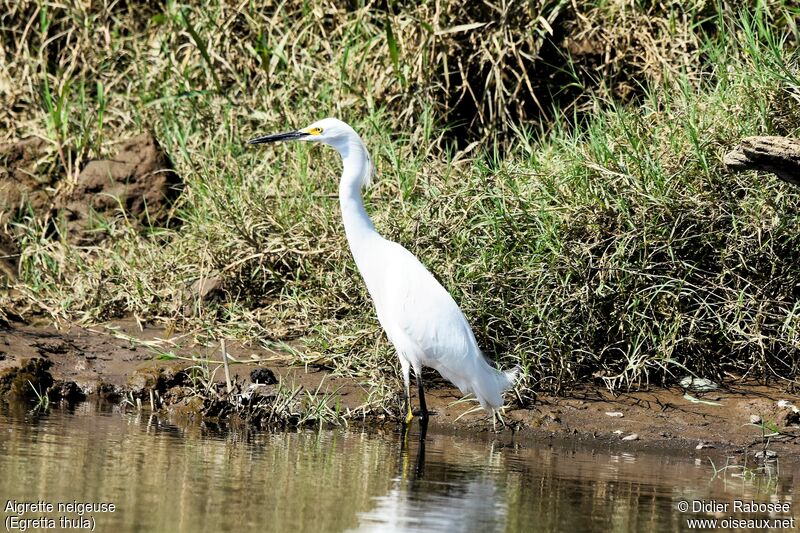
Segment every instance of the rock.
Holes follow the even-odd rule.
[[[750,415],[749,419],[751,424],[761,424],[762,422],[762,418],[758,415],[753,414],[755,415]]]
[[[611,417],[618,418],[624,417],[624,414],[621,412],[605,412],[606,415]]]
[[[250,374],[250,378],[253,383],[258,383],[268,385],[277,384],[278,381],[273,371],[267,368],[263,368],[259,367],[252,370]]]
[[[56,205],[67,226],[69,241],[83,244],[97,242],[101,236],[95,229],[99,220],[125,216],[137,227],[145,227],[149,224],[161,225],[168,221],[171,207],[182,191],[182,182],[173,169],[171,162],[152,134],[143,134],[123,142],[118,153],[112,159],[91,161],[81,172],[72,191],[58,198]]]
[[[639,438],[638,434],[634,433],[633,433],[621,438],[623,439],[620,440],[626,441],[630,441],[639,440]]]
[[[715,448],[715,446],[711,444],[707,443],[700,441],[696,447],[697,451],[698,450],[710,448]]]

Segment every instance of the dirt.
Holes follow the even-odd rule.
[[[152,134],[147,133],[122,141],[117,152],[112,158],[89,161],[72,183],[69,178],[58,179],[60,155],[55,147],[38,138],[31,138],[0,146],[0,281],[15,281],[18,268],[19,249],[17,243],[18,236],[10,223],[19,217],[32,216],[47,224],[52,220],[64,220],[61,228],[66,230],[66,239],[73,243],[86,244],[99,242],[106,235],[97,229],[99,220],[124,216],[137,228],[165,225],[170,219],[170,209],[182,190],[182,180],[173,170],[171,161]],[[53,231],[56,226],[49,224],[49,231]]]
[[[0,145],[0,282],[3,278],[11,280],[16,279],[19,250],[14,236],[8,226],[17,211],[28,208],[35,213],[45,214],[51,209],[53,180],[48,177],[53,174],[48,170],[46,161],[54,154],[48,154],[46,143],[39,138],[30,138],[11,144]]]
[[[170,208],[180,193],[182,186],[180,178],[173,170],[171,161],[151,134],[143,134],[123,142],[113,159],[90,161],[81,172],[73,189],[57,198],[56,207],[67,222],[68,237],[72,242],[89,243],[97,241],[96,232],[91,231],[97,224],[98,215],[102,218],[109,218],[123,211],[137,227],[146,227],[149,223],[158,226],[168,222]]]
[[[591,440],[629,449],[670,448],[703,455],[710,448],[755,452],[765,446],[762,434],[776,428],[781,435],[769,438],[769,448],[783,455],[793,455],[800,450],[800,416],[792,406],[800,406],[800,395],[786,393],[779,385],[732,384],[704,393],[662,388],[613,395],[603,388],[588,388],[562,396],[538,396],[532,406],[507,408],[502,438]],[[167,338],[165,330],[153,328],[140,329],[133,321],[114,324],[111,328],[86,329],[75,327],[60,332],[50,327],[24,326],[0,329],[0,377],[36,358],[43,361],[60,391],[78,390],[71,402],[85,395],[119,401],[124,396],[142,398],[146,408],[149,390],[157,391],[160,400],[174,406],[173,413],[179,415],[213,408],[216,416],[226,413],[222,406],[195,405],[184,370],[194,364],[186,360],[159,360],[156,354],[168,351],[179,357],[197,357],[219,360],[219,346],[195,345],[180,337]],[[278,379],[306,390],[333,393],[343,411],[365,412],[370,390],[351,379],[335,376],[326,370],[291,366],[289,355],[232,342],[226,347],[233,359],[247,363],[231,365],[231,377],[242,390],[255,380],[268,385]],[[440,431],[465,431],[491,434],[491,425],[483,411],[468,412],[477,405],[469,402],[453,403],[461,398],[459,391],[433,373],[426,375],[428,408],[435,413],[430,424]],[[393,418],[382,410],[371,411],[372,422],[395,424]],[[220,368],[215,374],[218,390],[222,390],[223,373]]]

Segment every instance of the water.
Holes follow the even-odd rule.
[[[174,426],[154,417],[83,403],[73,412],[56,408],[43,415],[30,412],[28,406],[0,404],[0,497],[6,529],[12,516],[7,501],[52,503],[54,512],[21,512],[23,520],[49,516],[59,530],[61,516],[79,520],[79,514],[58,511],[57,503],[113,503],[115,510],[85,512],[82,517],[98,531],[471,531],[486,533],[493,531],[686,531],[688,518],[770,518],[770,514],[679,512],[680,501],[711,500],[732,505],[734,500],[793,503],[799,472],[786,466],[774,476],[748,480],[730,475],[714,477],[710,462],[679,454],[622,453],[605,447],[551,446],[547,441],[501,446],[473,436],[429,433],[423,450],[413,436],[406,447],[393,431],[216,432],[198,425]],[[771,517],[791,518],[792,512]]]

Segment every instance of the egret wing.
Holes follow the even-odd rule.
[[[453,368],[466,359],[475,346],[474,336],[463,314],[451,296],[415,256],[398,244],[394,243],[390,261],[386,265],[386,278],[381,296],[379,313],[390,335],[395,331],[402,332],[403,336],[415,346],[416,356],[423,365],[442,370],[442,365]]]

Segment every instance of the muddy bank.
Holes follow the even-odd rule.
[[[180,337],[166,339],[165,331],[151,327],[141,331],[133,322],[95,329],[72,328],[68,330],[28,326],[0,329],[0,393],[4,382],[13,382],[14,371],[33,359],[37,369],[52,377],[35,382],[39,392],[53,386],[55,400],[81,401],[83,396],[127,403],[130,408],[162,410],[174,416],[197,420],[236,421],[261,425],[297,425],[324,422],[396,424],[391,412],[370,401],[370,391],[355,380],[332,375],[329,371],[288,365],[291,355],[230,342],[227,351],[236,362],[230,366],[232,393],[228,394],[218,346],[200,346]],[[502,440],[534,438],[594,440],[625,449],[660,448],[681,449],[702,455],[710,448],[755,454],[767,447],[784,458],[800,451],[800,416],[794,406],[800,406],[800,397],[774,385],[730,384],[705,393],[661,388],[615,395],[598,387],[571,392],[567,397],[539,396],[534,405],[521,408],[512,404],[505,416],[508,426],[500,435],[491,434],[491,423],[474,402],[459,402],[460,392],[432,374],[428,381],[428,406],[435,412],[431,424],[439,431],[464,431]],[[24,381],[19,379],[11,385],[27,393]],[[199,359],[212,360],[204,374]]]
[[[20,239],[24,233],[12,223],[27,217],[37,219],[52,237],[61,232],[63,238],[76,245],[90,245],[100,243],[107,235],[110,221],[121,217],[134,229],[140,230],[172,224],[171,210],[183,190],[183,181],[174,170],[170,158],[150,132],[119,142],[115,156],[90,161],[77,173],[73,184],[68,178],[59,181],[56,148],[42,139],[34,137],[11,143],[0,143],[0,281],[16,281],[19,268]]]

